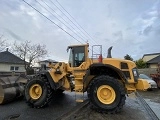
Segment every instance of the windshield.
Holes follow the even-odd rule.
[[[147,76],[148,75],[143,74],[140,74],[139,77],[143,79],[150,79],[148,80],[152,79]]]
[[[77,67],[81,65],[83,61],[84,63],[85,59],[85,47],[83,46],[79,46],[77,47],[78,46],[74,47],[70,48],[70,50],[69,63],[71,67]]]
[[[72,66],[73,66],[73,57],[72,48],[70,48],[70,52],[69,59],[69,65]]]

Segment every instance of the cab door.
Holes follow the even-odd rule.
[[[69,61],[70,67],[79,67],[84,61],[85,63],[86,58],[85,51],[85,47],[83,46],[78,46],[70,48],[70,54]]]

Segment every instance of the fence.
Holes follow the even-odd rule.
[[[144,69],[138,69],[139,74],[145,74],[149,76],[151,75],[149,74],[153,74],[157,73],[157,69],[155,68],[146,68]]]

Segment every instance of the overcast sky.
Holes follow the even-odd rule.
[[[124,58],[125,55],[128,54],[135,60],[142,58],[143,54],[154,53],[160,52],[160,0],[56,0],[38,0],[39,2],[32,0],[25,0],[30,4],[51,20],[53,21],[51,22],[48,20],[33,9],[21,0],[0,0],[0,35],[3,34],[8,40],[7,42],[11,43],[16,40],[20,42],[25,40],[29,40],[35,43],[41,43],[46,45],[48,50],[49,54],[48,58],[56,60],[68,60],[68,54],[66,51],[67,46],[73,44],[79,44],[89,42],[91,47],[94,44],[98,44],[103,45],[103,56],[106,57],[107,55],[107,49],[111,46],[113,46],[112,53],[112,57],[119,58]],[[60,5],[64,7],[77,22],[77,23],[64,11]],[[67,34],[55,25],[52,22],[54,22],[70,34],[70,35]],[[74,38],[70,37],[71,34]],[[78,23],[81,27],[76,24]]]

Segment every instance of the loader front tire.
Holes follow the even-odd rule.
[[[113,78],[106,75],[102,75],[94,78],[93,79],[89,85],[87,90],[88,96],[89,99],[91,104],[92,108],[98,111],[99,112],[105,113],[109,113],[113,114],[119,112],[121,112],[120,111],[125,103],[125,98],[126,100],[125,94],[125,90],[122,84],[117,80]]]
[[[26,83],[25,93],[26,103],[27,101],[28,105],[34,108],[40,108],[46,106],[50,101],[52,97],[52,91],[51,87],[48,82],[47,79],[40,77],[36,77]]]

